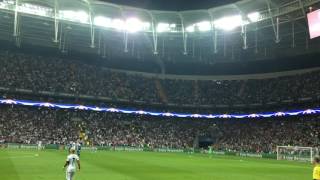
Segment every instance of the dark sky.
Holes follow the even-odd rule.
[[[150,9],[161,10],[185,10],[204,9],[208,9],[211,7],[232,3],[237,1],[239,0],[100,0],[102,1],[131,6]]]

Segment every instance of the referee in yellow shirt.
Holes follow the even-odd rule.
[[[314,167],[313,172],[313,180],[320,180],[320,159],[319,157],[315,157],[313,163]]]

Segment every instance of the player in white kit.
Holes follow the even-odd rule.
[[[66,173],[66,180],[73,180],[74,174],[75,176],[76,168],[76,163],[78,166],[79,171],[80,169],[80,161],[79,157],[75,154],[75,149],[72,148],[70,151],[70,153],[67,157],[66,163],[65,164],[63,168],[66,168],[67,166]]]
[[[42,148],[42,141],[38,141],[38,150],[41,150]]]

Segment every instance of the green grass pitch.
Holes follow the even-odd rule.
[[[236,180],[308,180],[312,179],[312,165],[308,163],[304,163],[281,161],[261,159],[233,157],[201,155],[195,155],[168,153],[138,152],[119,152],[99,151],[95,153],[91,152],[82,152],[81,157],[81,163],[82,167],[81,171],[76,173],[75,180]],[[66,152],[58,151],[12,150],[6,150],[0,149],[0,180],[61,180],[65,179],[65,173],[62,168],[67,155]]]

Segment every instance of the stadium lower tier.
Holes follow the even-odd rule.
[[[234,151],[255,152],[276,152],[276,145],[283,145],[317,147],[320,145],[319,137],[320,127],[320,116],[308,115],[300,117],[280,117],[265,119],[247,119],[239,120],[235,119],[215,120],[175,118],[167,117],[154,117],[142,115],[132,115],[115,113],[51,109],[43,108],[24,107],[12,105],[0,105],[0,143],[15,143],[36,144],[39,140],[44,144],[67,144],[72,141],[82,138],[94,145],[128,146],[141,147],[147,146],[151,148],[161,148],[165,147],[174,148],[185,148],[198,147],[204,144],[201,140],[209,140],[206,146],[211,146],[216,150]]]

